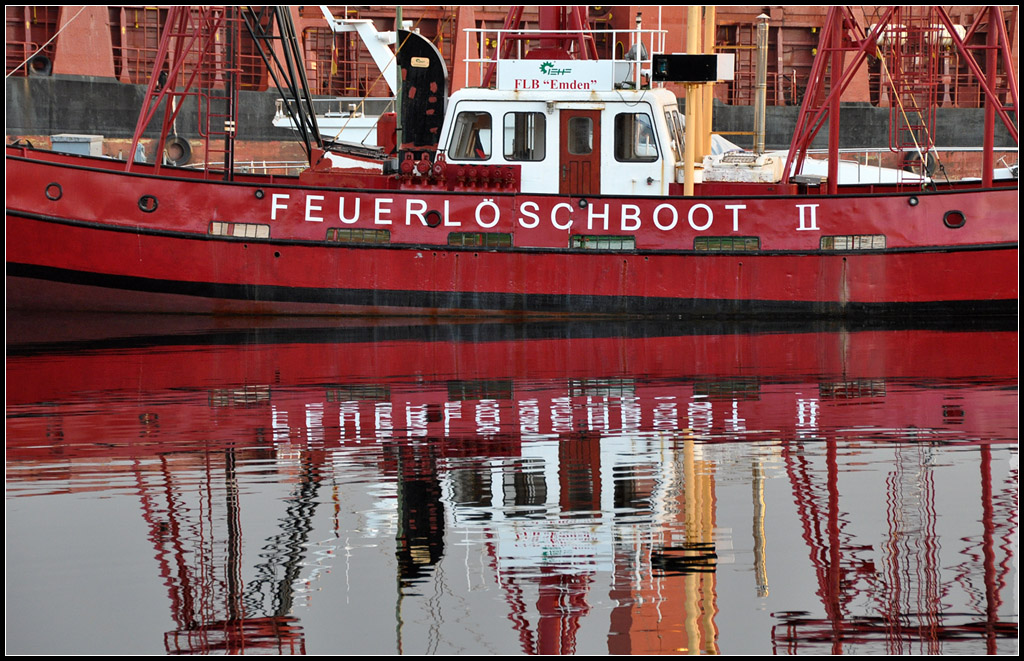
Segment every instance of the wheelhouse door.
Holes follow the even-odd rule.
[[[601,110],[561,110],[560,115],[560,132],[559,193],[569,195],[597,195],[600,191],[600,157],[601,153],[599,125]]]

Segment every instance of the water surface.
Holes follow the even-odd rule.
[[[878,328],[630,324],[433,325],[297,320],[268,321],[117,317],[8,318],[7,375],[7,652],[12,653],[127,654],[276,652],[393,654],[824,653],[972,654],[1017,653],[1017,484],[1017,331],[997,328],[882,329]]]

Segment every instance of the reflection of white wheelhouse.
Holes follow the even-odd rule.
[[[479,89],[462,89],[451,96],[439,147],[452,164],[521,165],[521,192],[579,195],[667,195],[669,183],[676,181],[676,164],[682,161],[682,120],[675,95],[664,89],[597,91],[538,92]]]

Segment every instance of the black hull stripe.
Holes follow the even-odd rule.
[[[936,315],[1017,316],[1018,300],[866,303],[805,302],[748,300],[686,299],[660,297],[509,293],[505,292],[466,292],[286,287],[174,281],[99,274],[13,263],[7,263],[7,276],[141,293],[178,295],[218,300],[250,303],[334,306],[450,311],[454,315],[460,311],[502,315],[566,315],[664,318],[669,317],[702,318],[754,318],[768,315],[787,318],[854,319],[875,315],[894,317],[917,317]]]

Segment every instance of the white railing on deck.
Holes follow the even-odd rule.
[[[294,176],[309,168],[309,163],[305,161],[285,161],[255,160],[244,161],[236,160],[234,164],[234,171],[238,174],[279,175]],[[188,163],[185,168],[201,170],[206,169],[206,163]],[[222,171],[224,166],[223,162],[209,163],[209,170]]]
[[[930,154],[937,154],[936,169],[930,177],[938,183],[943,181],[947,178],[951,181],[981,178],[981,147],[938,147],[931,147]],[[839,156],[842,163],[846,165],[855,164],[859,166],[857,180],[863,183],[883,183],[872,179],[884,171],[898,168],[898,154],[887,148],[844,148],[839,150]],[[996,156],[996,169],[1010,170],[1018,165],[1018,147],[998,147],[994,149]],[[828,159],[828,149],[808,150],[808,156],[820,159]],[[945,172],[939,170],[938,165],[944,166]],[[907,158],[913,157],[913,153],[907,152]],[[964,163],[969,157],[971,162]]]
[[[574,31],[564,30],[517,29],[513,30],[482,28],[467,28],[465,64],[466,81],[471,81],[470,72],[475,64],[478,73],[477,84],[482,84],[487,67],[498,61],[497,57],[502,52],[503,41],[514,35],[538,35],[537,41],[547,35],[564,38],[575,35]],[[613,51],[617,50],[620,36],[624,39],[622,49],[624,57],[606,60],[615,64],[635,65],[639,62],[640,66],[634,66],[631,70],[634,87],[639,88],[642,73],[650,74],[654,53],[664,53],[667,30],[643,29],[629,30],[586,30],[585,34],[597,36],[602,35],[610,35]],[[527,41],[516,39],[518,51],[512,55],[512,59],[523,59],[527,53],[523,50]],[[646,50],[645,57],[627,57],[634,45],[638,44],[643,46],[636,49],[640,55]],[[486,46],[493,40],[495,44],[494,50],[495,58],[488,57],[485,52]],[[473,36],[475,34],[479,52],[472,53]]]

